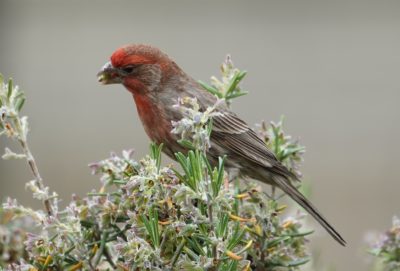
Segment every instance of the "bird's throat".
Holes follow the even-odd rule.
[[[142,94],[136,93],[137,94],[133,94],[134,99],[137,107],[138,113],[143,122],[145,120],[146,122],[154,120],[155,114],[153,106],[149,98],[146,96]]]
[[[146,88],[143,83],[139,80],[134,78],[125,78],[123,83],[126,89],[134,95],[140,94],[144,94],[146,90]]]
[[[172,130],[171,123],[164,118],[164,114],[151,99],[147,95],[135,93],[137,94],[133,94],[139,116],[141,120],[145,130],[147,134],[153,142],[160,144],[171,137],[170,131]]]

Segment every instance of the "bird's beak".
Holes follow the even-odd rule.
[[[112,66],[111,62],[107,62],[98,73],[97,75],[98,81],[102,84],[115,84],[122,83],[122,79],[119,74],[117,69],[116,68]]]

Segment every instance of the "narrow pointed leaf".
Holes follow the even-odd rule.
[[[201,81],[198,81],[199,84],[205,89],[211,93],[215,95],[219,98],[223,98],[223,94],[221,93],[215,88]]]
[[[9,100],[11,96],[13,91],[13,82],[11,78],[10,78],[8,82],[8,88],[7,97]]]
[[[16,99],[15,108],[16,108],[18,112],[20,112],[25,102],[25,98],[21,97],[23,98],[21,98],[17,100]]]
[[[230,100],[231,99],[237,98],[238,97],[243,96],[248,94],[249,93],[245,91],[241,91],[241,92],[234,93],[227,95],[226,99]]]

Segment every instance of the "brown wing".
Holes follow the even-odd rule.
[[[278,161],[272,151],[269,150],[261,138],[259,138],[255,132],[242,120],[233,113],[228,111],[225,111],[220,115],[213,118],[213,129],[211,135],[211,139],[226,150],[228,155],[235,157],[239,156],[239,157],[257,165],[261,166],[274,173],[290,178],[297,179],[295,175],[292,173],[283,165]]]

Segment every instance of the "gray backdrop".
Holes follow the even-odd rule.
[[[149,43],[161,48],[174,58],[179,65],[195,78],[207,81],[210,76],[219,72],[218,68],[226,53],[232,54],[235,64],[249,72],[243,86],[251,94],[237,100],[233,105],[236,112],[250,123],[277,120],[282,113],[287,117],[286,130],[294,136],[299,137],[307,149],[303,170],[306,180],[312,183],[314,202],[350,243],[347,248],[340,247],[318,227],[311,244],[314,249],[322,251],[321,263],[336,266],[338,270],[366,270],[365,235],[369,230],[382,230],[390,227],[392,214],[399,214],[399,161],[400,111],[399,106],[400,76],[400,1],[142,1],[31,1],[0,0],[0,72],[13,77],[26,92],[28,99],[23,113],[29,115],[31,127],[30,142],[46,184],[59,193],[65,203],[73,192],[82,195],[100,184],[90,173],[86,164],[107,157],[109,152],[134,147],[137,159],[147,153],[148,140],[138,119],[135,107],[129,94],[120,86],[105,87],[98,84],[95,75],[114,50],[121,45],[134,42]],[[0,199],[7,195],[18,198],[22,203],[40,207],[23,188],[25,182],[33,178],[23,161],[0,161]],[[3,137],[0,142],[1,150],[8,142]]]

